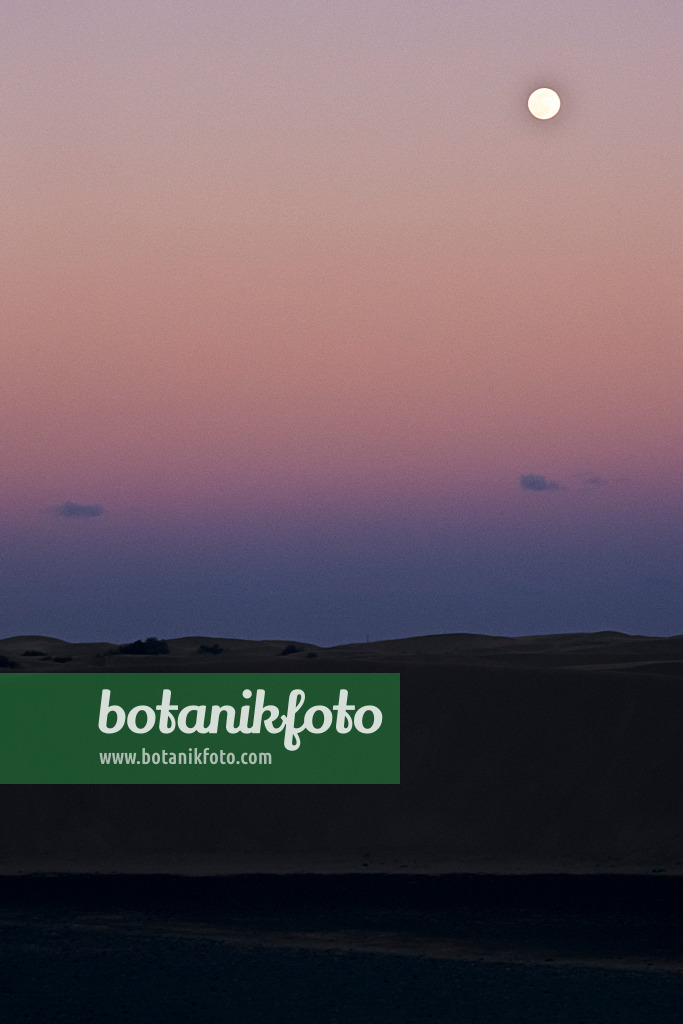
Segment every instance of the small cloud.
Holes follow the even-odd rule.
[[[523,474],[520,478],[520,484],[523,489],[539,492],[542,491],[553,491],[563,488],[560,483],[552,480],[548,480],[545,476],[534,474]]]
[[[53,508],[57,516],[70,518],[91,518],[101,516],[105,511],[103,507],[99,505],[90,505],[80,504],[69,501]]]
[[[592,486],[599,486],[605,484],[606,482],[602,477],[598,476],[591,476],[586,479],[586,484]]]

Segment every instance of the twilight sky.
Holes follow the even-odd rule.
[[[683,7],[679,0],[157,0],[4,1],[0,39],[3,354],[0,378],[0,636],[38,633],[79,641],[193,634],[296,639],[328,644],[437,632],[536,633],[607,629],[660,634],[683,633],[683,360],[682,347]],[[534,121],[525,101],[539,85],[557,89],[563,106],[552,121]]]

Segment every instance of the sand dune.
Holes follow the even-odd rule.
[[[139,671],[153,666],[157,671],[241,671],[240,662],[278,658],[276,671],[286,671],[285,663],[296,662],[296,671],[325,671],[330,662],[356,668],[357,662],[389,664],[410,666],[419,661],[516,667],[549,666],[636,670],[671,674],[678,665],[683,677],[683,635],[668,637],[633,636],[616,632],[599,632],[515,637],[493,636],[462,633],[429,635],[322,648],[312,643],[282,639],[256,641],[234,638],[191,636],[166,640],[169,654],[148,656],[119,652],[119,645],[108,642],[73,643],[40,635],[24,635],[0,639],[0,655],[15,663],[10,671]],[[300,662],[318,660],[320,664],[303,666]]]
[[[173,872],[191,874],[263,872],[656,872],[683,873],[683,784],[681,731],[683,694],[683,637],[657,638],[607,633],[507,638],[453,634],[327,647],[287,640],[258,641],[196,636],[168,640],[168,655],[122,654],[112,643],[71,643],[38,635],[1,639],[0,654],[15,665],[9,672],[244,671],[400,671],[402,692],[401,786],[159,786],[1,787],[3,829],[0,838],[0,872],[41,871]]]

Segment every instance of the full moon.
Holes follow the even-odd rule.
[[[547,88],[539,88],[530,95],[528,102],[528,106],[529,110],[533,116],[539,119],[549,119],[556,115],[560,108],[560,99],[557,93],[551,89]]]

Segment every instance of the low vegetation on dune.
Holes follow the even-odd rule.
[[[149,637],[144,641],[139,639],[134,642],[129,644],[119,645],[118,649],[118,653],[122,654],[143,655],[154,655],[169,654],[169,650],[168,645],[164,639],[160,640],[155,637]]]

